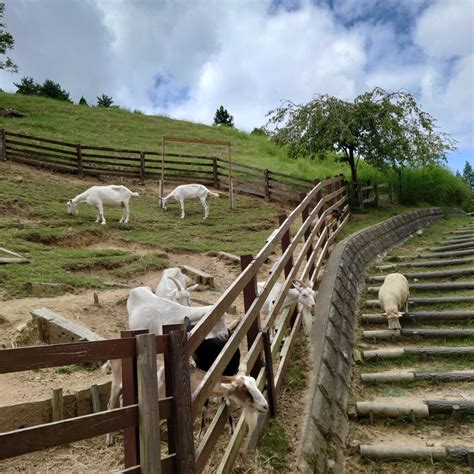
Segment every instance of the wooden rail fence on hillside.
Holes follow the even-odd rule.
[[[230,410],[223,401],[204,435],[196,447],[192,438],[192,423],[238,347],[247,346],[248,351],[243,361],[247,373],[255,377],[258,385],[270,403],[270,413],[260,415],[257,428],[249,439],[248,448],[254,447],[266,421],[278,412],[277,394],[281,389],[296,338],[304,316],[293,307],[285,310],[281,319],[277,317],[295,278],[309,282],[315,289],[318,285],[318,276],[330,252],[330,246],[349,217],[347,187],[343,175],[338,175],[317,183],[309,192],[298,194],[299,203],[289,215],[278,215],[280,225],[269,237],[263,247],[255,256],[249,255],[240,256],[242,272],[220,297],[206,317],[197,324],[187,338],[180,331],[156,338],[156,352],[165,354],[167,398],[154,405],[151,400],[156,389],[147,385],[146,375],[155,380],[149,345],[154,346],[150,336],[138,335],[134,339],[132,331],[125,333],[125,339],[90,343],[65,344],[60,346],[38,347],[0,351],[0,373],[98,360],[122,358],[124,378],[124,408],[26,429],[0,434],[0,458],[8,457],[125,428],[125,466],[128,472],[138,472],[138,464],[145,473],[149,465],[159,473],[157,466],[161,463],[162,472],[202,472],[209,461],[218,440],[222,434]],[[242,293],[245,313],[220,354],[200,384],[192,394],[178,388],[189,379],[186,369],[188,357],[200,344],[217,322]],[[242,414],[215,471],[221,473],[230,472],[246,434],[247,428]],[[161,460],[154,454],[149,452],[158,440],[156,418],[168,420],[168,436],[169,455]],[[277,247],[281,252],[261,292],[257,296],[257,274]],[[276,282],[284,284],[282,290],[266,320],[261,320],[260,311]],[[325,217],[336,207],[342,211],[341,217],[326,228]],[[145,340],[148,365],[142,370],[136,361],[141,356]],[[140,413],[151,413],[149,424],[141,417]],[[21,441],[29,437],[37,441],[28,446]],[[177,382],[170,374],[180,374],[181,382]],[[273,341],[268,335],[276,331]],[[57,432],[67,433],[59,439]],[[152,415],[157,408],[160,416]],[[134,380],[139,390],[134,391]],[[7,138],[7,148],[11,146]]]
[[[0,160],[3,159],[60,172],[75,174],[79,176],[112,176],[138,179],[142,184],[148,179],[161,180],[162,152],[91,146],[41,138],[0,129]],[[296,202],[299,193],[309,191],[315,184],[315,180],[302,178],[244,164],[232,162],[232,177],[234,191],[270,199]],[[227,190],[229,188],[228,177],[229,161],[220,157],[186,153],[174,153],[166,151],[164,155],[164,180],[195,182]]]

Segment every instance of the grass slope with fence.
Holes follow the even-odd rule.
[[[162,136],[175,136],[195,139],[232,142],[232,158],[235,162],[311,180],[320,179],[342,173],[349,179],[349,168],[342,162],[338,161],[335,154],[329,154],[325,160],[303,158],[296,160],[288,158],[284,147],[278,147],[265,136],[251,134],[232,128],[210,126],[158,116],[150,116],[118,108],[108,108],[81,106],[45,98],[25,96],[0,92],[0,108],[14,108],[26,114],[25,118],[0,118],[0,127],[10,131],[55,140],[92,146],[154,151],[160,153]],[[407,205],[429,204],[433,205],[469,207],[472,203],[469,187],[445,168],[438,166],[414,170],[406,169],[402,170],[402,188],[400,192],[399,175],[390,169],[380,172],[361,160],[359,167],[359,181],[374,183],[391,183],[400,203]],[[227,150],[216,150],[217,155],[227,159]],[[199,153],[200,147],[194,146],[194,152]]]

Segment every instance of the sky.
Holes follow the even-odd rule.
[[[440,131],[448,132],[457,142],[458,150],[449,154],[448,165],[451,170],[462,170],[466,161],[474,164],[474,0],[3,0],[5,4],[4,22],[15,40],[14,50],[9,54],[19,67],[19,75],[0,71],[0,89],[13,92],[17,89],[12,85],[26,75],[41,83],[47,78],[59,82],[76,103],[82,95],[92,105],[102,93],[113,97],[115,104],[134,110],[208,124],[212,123],[216,109],[222,104],[232,115],[237,128],[248,131],[266,124],[266,114],[287,99],[299,104],[307,102],[317,94],[327,94],[350,100],[376,86],[392,91],[406,89],[415,94],[423,109],[435,117]]]

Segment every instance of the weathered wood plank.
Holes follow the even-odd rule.
[[[51,344],[80,341],[100,341],[105,339],[83,326],[67,319],[56,313],[46,308],[38,308],[31,311],[32,318],[38,329],[41,341]]]
[[[400,319],[404,321],[460,321],[474,319],[474,311],[442,311],[432,312],[426,311],[428,312],[412,312],[404,313]],[[387,322],[387,318],[385,314],[362,314],[361,319],[363,323],[370,324],[382,324]]]
[[[198,283],[212,287],[214,287],[214,277],[201,270],[195,268],[188,265],[181,265],[180,268],[185,274],[189,275]]]
[[[470,289],[474,289],[474,282],[457,282],[453,283],[420,283],[409,284],[410,290],[425,291],[449,291]],[[372,294],[378,294],[379,287],[369,287],[368,292]]]
[[[474,268],[464,268],[460,269],[448,270],[425,272],[404,273],[404,276],[408,279],[415,279],[413,278],[422,279],[443,278],[447,278],[465,275],[470,275],[474,274]],[[383,282],[386,276],[384,275],[382,276],[372,276],[367,278],[367,281],[372,282]]]
[[[108,411],[41,425],[0,434],[0,459],[4,459],[81,440],[138,425],[138,404]]]

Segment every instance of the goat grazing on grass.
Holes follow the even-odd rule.
[[[129,201],[131,196],[139,196],[139,194],[131,191],[123,185],[111,185],[107,186],[92,186],[84,192],[78,195],[71,200],[67,202],[68,214],[78,215],[77,206],[82,203],[86,203],[96,208],[97,218],[95,222],[105,226],[106,222],[103,211],[103,206],[122,206],[123,212],[119,223],[128,223],[129,219]]]
[[[180,203],[181,211],[181,218],[185,218],[184,204],[184,200],[195,198],[199,199],[204,210],[204,220],[209,216],[209,207],[207,203],[207,196],[209,194],[215,197],[219,197],[219,194],[211,191],[201,184],[186,184],[178,186],[164,198],[159,198],[160,202],[160,207],[166,210],[168,201],[173,198]]]
[[[307,332],[312,322],[312,318],[311,316],[315,308],[315,300],[316,292],[311,288],[299,280],[294,280],[293,287],[289,289],[280,310],[280,316],[284,309],[285,309],[297,302],[302,305],[304,312],[304,321]],[[265,315],[269,315],[272,311],[280,294],[281,294],[284,284],[282,283],[276,283],[271,290],[269,295],[261,308],[261,312]],[[267,282],[257,282],[257,288],[258,294],[261,294],[266,283]]]
[[[380,304],[387,316],[388,322],[388,329],[401,329],[399,318],[401,315],[400,311],[404,306],[407,313],[408,311],[409,289],[408,281],[405,276],[399,273],[391,273],[386,276],[384,281],[378,292],[378,296]]]
[[[163,271],[160,281],[155,291],[156,296],[168,299],[176,302],[184,306],[192,306],[190,293],[196,290],[199,285],[197,284],[191,286],[187,286],[188,282],[188,278],[182,273],[181,269],[175,267],[169,268]]]

